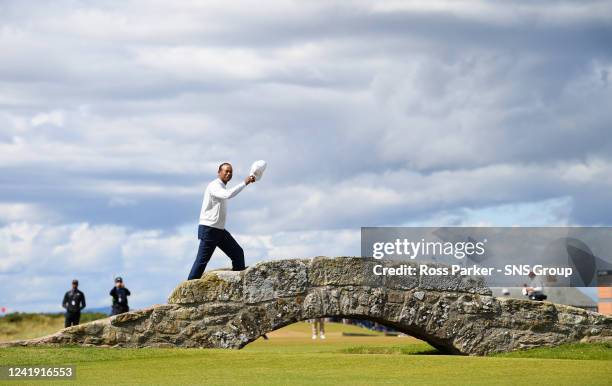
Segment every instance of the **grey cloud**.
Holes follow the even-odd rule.
[[[272,2],[260,5],[220,2],[65,1],[50,4],[0,1],[0,232],[0,266],[11,266],[16,272],[2,274],[0,293],[7,293],[22,280],[33,281],[35,299],[12,296],[10,301],[28,309],[52,309],[70,275],[79,275],[94,288],[104,288],[116,273],[130,274],[147,263],[150,269],[130,280],[141,297],[134,303],[142,306],[162,301],[176,281],[183,279],[196,250],[195,230],[205,184],[214,178],[219,161],[233,162],[236,182],[243,178],[251,162],[265,158],[269,164],[265,178],[231,201],[228,226],[246,248],[249,265],[260,259],[327,253],[352,254],[359,226],[415,224],[444,225],[496,222],[503,215],[530,224],[610,225],[612,91],[608,80],[612,64],[612,7],[606,1],[480,2],[466,4],[424,2],[419,10],[407,2]],[[29,233],[47,228],[33,243],[35,253],[62,250],[46,267],[79,259],[86,246],[70,242],[70,229],[85,224],[105,236],[103,261],[94,273],[79,266],[44,277],[12,251],[27,251]],[[107,304],[106,291],[94,290],[91,304]],[[146,292],[152,282],[160,289]],[[516,207],[525,213],[513,218]],[[213,258],[216,267],[227,262]]]
[[[275,2],[260,8],[224,2],[189,3],[95,2],[70,0],[45,5],[14,1],[0,2],[0,178],[0,205],[30,205],[54,214],[44,220],[56,224],[116,224],[132,230],[158,229],[171,235],[180,226],[196,226],[204,184],[214,178],[218,162],[232,161],[238,182],[254,159],[265,159],[270,163],[264,179],[231,202],[231,227],[244,237],[265,236],[276,232],[351,229],[364,225],[393,225],[440,218],[458,222],[471,211],[489,208],[567,198],[567,224],[610,224],[606,192],[610,191],[612,97],[608,79],[612,65],[610,4],[606,2],[474,2],[470,8],[447,4],[448,10],[412,9],[409,3],[397,3],[402,9],[384,10],[391,2]],[[11,210],[10,223],[22,212]]]

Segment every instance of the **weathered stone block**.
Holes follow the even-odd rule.
[[[349,285],[368,286],[382,286],[382,276],[378,276],[373,274],[374,265],[380,263],[376,260],[357,257],[340,257],[335,259],[324,257],[316,257],[311,261],[308,280],[309,286],[345,286]]]
[[[401,268],[402,266],[415,268],[414,269],[416,273],[413,275],[386,275],[382,276],[382,286],[390,289],[409,290],[418,287],[419,285],[418,264],[410,261],[401,261],[379,260],[378,263],[384,268]]]
[[[198,303],[212,301],[242,301],[243,291],[243,283],[242,279],[244,271],[213,271],[205,273],[201,279],[184,281],[174,289],[168,299],[168,303],[173,304],[185,304]]]
[[[296,296],[306,293],[308,282],[307,264],[301,260],[280,260],[257,264],[249,268],[245,271],[243,283],[244,301],[248,304],[261,302],[283,297]]]
[[[446,291],[478,293],[485,295],[490,295],[493,293],[486,285],[484,278],[479,276],[467,276],[455,274],[455,275],[447,274],[449,275],[419,275],[419,288],[438,291]],[[422,264],[432,268],[441,268],[446,267],[443,265],[430,263],[428,264]]]

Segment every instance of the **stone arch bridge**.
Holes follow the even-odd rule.
[[[374,321],[428,342],[441,351],[454,354],[479,355],[542,346],[551,346],[569,342],[612,340],[612,317],[567,306],[544,302],[493,297],[481,277],[456,276],[377,276],[372,273],[374,265],[398,266],[397,262],[384,262],[361,258],[343,257],[333,258],[318,257],[311,259],[279,260],[259,263],[243,271],[210,271],[202,279],[183,282],[169,296],[168,303],[64,329],[55,334],[33,340],[13,342],[9,345],[62,345],[73,344],[118,347],[198,347],[239,349],[266,333],[301,320],[322,317],[342,317]]]

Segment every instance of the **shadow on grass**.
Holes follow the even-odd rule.
[[[605,360],[612,361],[612,342],[607,342],[603,343],[579,343],[567,344],[554,347],[542,347],[506,353],[499,353],[488,355],[492,357],[509,358],[528,358],[551,359],[592,360]],[[396,355],[445,355],[445,353],[425,344],[413,344],[411,345],[381,346],[371,346],[365,345],[353,346],[339,350],[340,353],[349,354],[373,354]]]
[[[340,353],[349,354],[373,354],[396,355],[443,355],[443,353],[427,345],[416,345],[394,346],[370,346],[364,345],[362,346],[353,346],[339,350]]]
[[[566,344],[554,347],[541,347],[507,353],[493,354],[490,356],[510,358],[528,358],[551,359],[563,359],[586,360],[612,360],[612,342],[606,342],[604,343],[578,343]]]
[[[355,337],[353,336],[368,337],[376,337],[379,335],[367,333],[343,332],[342,332],[342,336],[348,336]]]
[[[432,349],[426,349],[414,352],[408,353],[411,355],[445,355],[445,353],[438,350],[434,348],[430,348]]]

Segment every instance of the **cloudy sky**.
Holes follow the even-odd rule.
[[[197,248],[196,232],[203,191],[221,161],[233,162],[236,180],[243,178],[254,160],[269,161],[265,177],[230,201],[228,228],[244,246],[248,264],[265,259],[359,254],[360,226],[409,225],[612,225],[612,5],[605,1],[464,2],[460,1],[305,1],[228,2],[224,1],[74,1],[30,2],[3,0],[0,7],[0,303],[12,310],[56,310],[73,277],[78,277],[92,307],[108,305],[113,276],[122,274],[133,293],[132,306],[139,307],[164,302],[171,289],[187,276]],[[229,260],[221,253],[214,255],[210,268],[228,266]]]

